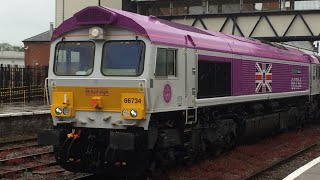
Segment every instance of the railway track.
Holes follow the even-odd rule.
[[[264,139],[255,144],[238,146],[234,149],[219,156],[210,158],[187,167],[179,167],[175,168],[168,173],[168,177],[171,179],[226,179],[230,180],[249,179],[259,179],[258,176],[267,171],[275,167],[285,164],[295,157],[296,157],[305,152],[307,153],[314,148],[317,149],[320,139],[316,139],[315,137],[320,137],[320,127],[309,127],[301,131],[292,131]]]
[[[242,147],[238,147],[228,153],[218,157],[200,162],[192,167],[187,167],[187,171],[185,172],[178,167],[174,173],[169,173],[167,178],[174,179],[187,179],[192,177],[187,174],[194,171],[196,174],[195,178],[201,179],[207,176],[211,180],[219,177],[211,175],[225,171],[228,175],[220,176],[221,179],[254,179],[265,172],[287,162],[305,152],[306,152],[319,144],[319,138],[311,141],[312,137],[320,136],[320,128],[313,130],[307,130],[301,133],[288,133],[288,136],[285,134],[275,137],[257,144]],[[31,177],[40,175],[44,179],[55,179],[63,177],[64,179],[81,180],[94,178],[94,175],[68,172],[58,166],[53,156],[52,147],[42,147],[37,145],[35,139],[27,141],[23,141],[0,144],[0,178],[16,179],[27,171]],[[270,155],[270,152],[277,151],[284,151],[295,144],[300,144],[300,146],[293,147],[290,152],[283,153],[277,156],[274,155]],[[233,167],[226,168],[231,164],[239,164],[245,171],[241,172]],[[259,162],[267,161],[266,159],[273,160],[264,164]],[[300,137],[301,139],[296,142],[291,142]],[[280,141],[281,136],[287,136]]]
[[[71,179],[72,180],[84,180],[95,179],[94,176],[95,175],[89,174],[83,174],[85,175],[80,175]]]
[[[284,164],[289,161],[309,150],[319,145],[320,141],[319,139],[319,141],[312,144],[296,152],[291,155],[277,161],[271,164],[256,171],[243,178],[243,180],[248,180],[253,179],[257,177],[263,173],[269,170],[279,166],[282,164]]]
[[[254,171],[250,172],[249,167],[246,173],[242,173],[237,174],[236,172],[231,176],[224,176],[223,178],[215,176],[210,177],[210,175],[206,178],[202,177],[200,178],[182,175],[178,175],[174,173],[179,173],[180,169],[179,168],[175,169],[176,172],[168,175],[167,179],[190,179],[188,178],[195,179],[231,179],[240,180],[238,179],[245,180],[254,179],[263,173],[282,164],[284,164],[294,158],[318,146],[320,142],[320,139],[316,139],[311,143],[309,142],[301,147],[297,147],[293,153],[293,151],[285,155],[283,154],[278,157],[276,161],[269,162],[262,166],[252,164],[253,161],[257,161],[260,159],[257,157],[252,157],[255,155],[250,154],[250,151],[247,155],[244,150],[238,151],[236,157],[231,157],[237,160],[241,167],[242,164],[251,164]],[[284,140],[283,142],[273,146],[274,149],[285,149],[293,144]],[[204,168],[202,167],[199,169],[205,169],[198,173],[204,173],[204,176],[211,170],[208,162],[201,162],[200,165],[204,164]],[[80,180],[97,179],[94,175],[87,175],[85,176],[72,179],[75,180]],[[216,169],[213,168],[212,171],[216,171],[217,174],[219,170],[223,169],[221,164],[212,159],[211,164],[217,163],[220,168]],[[218,159],[230,159],[229,152],[221,156],[223,157],[218,157]],[[187,167],[187,171],[192,171],[192,166],[191,168]],[[305,138],[312,135],[310,132]],[[261,152],[263,156],[266,155],[265,152]],[[249,145],[250,147],[254,147],[256,145]],[[275,141],[278,137],[274,138]],[[265,149],[264,147],[261,149]],[[195,165],[195,166],[199,165],[199,164]]]
[[[17,146],[2,148],[2,151],[0,151],[1,156],[0,159],[0,178],[4,178],[9,177],[12,175],[17,174],[23,171],[31,171],[38,168],[42,168],[54,165],[56,164],[56,162],[53,157],[53,151],[51,147],[41,147],[36,145],[32,143],[33,144],[28,144],[25,146],[21,145]]]
[[[85,179],[91,175],[86,174],[76,173],[69,172],[60,167],[57,163],[54,157],[53,150],[51,146],[39,146],[35,137],[31,139],[23,140],[8,142],[0,143],[0,179],[20,179],[18,178],[27,179],[77,179]]]
[[[10,153],[10,151],[17,151],[21,149],[30,148],[34,148],[41,147],[38,144],[36,139],[31,139],[29,140],[25,140],[17,142],[4,143],[0,145],[0,154],[2,154],[6,152]]]
[[[0,142],[0,151],[2,151],[8,149],[13,149],[26,146],[26,145],[30,144],[37,145],[37,138],[29,138],[27,139],[26,139],[14,141]]]

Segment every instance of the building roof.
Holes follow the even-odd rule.
[[[8,51],[0,51],[0,59],[19,59],[24,60],[25,55],[24,52]]]
[[[136,35],[148,37],[153,44],[163,44],[180,47],[193,48],[234,54],[276,59],[281,59],[289,61],[293,61],[307,63],[313,62],[314,63],[319,63],[317,59],[313,58],[299,50],[288,48],[270,43],[252,39],[215,32],[205,30],[201,30],[197,28],[159,19],[153,16],[149,16],[149,17],[124,11],[103,7],[94,6],[85,8],[63,23],[55,30],[52,37],[52,41],[64,36],[69,31],[87,26],[93,25],[104,26],[109,25],[116,26],[136,32]]]
[[[50,31],[51,30],[47,31],[32,37],[27,39],[23,40],[23,42],[50,42],[51,38],[51,34]]]

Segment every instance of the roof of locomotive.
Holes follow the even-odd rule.
[[[54,40],[71,30],[90,25],[95,25],[99,26],[108,25],[112,25],[117,26],[134,31],[138,35],[148,37],[153,44],[163,44],[175,46],[201,49],[206,50],[230,53],[260,57],[278,59],[308,63],[311,61],[313,63],[319,63],[319,60],[302,52],[302,51],[290,48],[286,48],[282,46],[269,43],[264,43],[258,40],[252,39],[199,29],[194,27],[159,19],[153,16],[144,16],[137,14],[109,8],[97,6],[88,7],[75,14],[74,16],[64,22],[54,31],[52,40]]]

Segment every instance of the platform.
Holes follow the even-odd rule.
[[[51,117],[50,111],[50,107],[42,102],[43,103],[39,102],[35,103],[20,103],[0,104],[0,143],[26,139],[35,138],[37,135],[38,130],[48,128],[52,122]]]
[[[320,157],[317,158],[311,161],[305,165],[301,167],[289,175],[285,178],[282,180],[316,180],[320,179]]]
[[[18,103],[4,104],[0,104],[0,119],[1,117],[20,116],[32,115],[43,114],[50,114],[50,106],[37,102],[39,103]]]

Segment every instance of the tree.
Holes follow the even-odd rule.
[[[3,51],[14,51],[23,52],[24,50],[25,49],[21,46],[14,46],[8,43],[0,43],[0,50]]]

